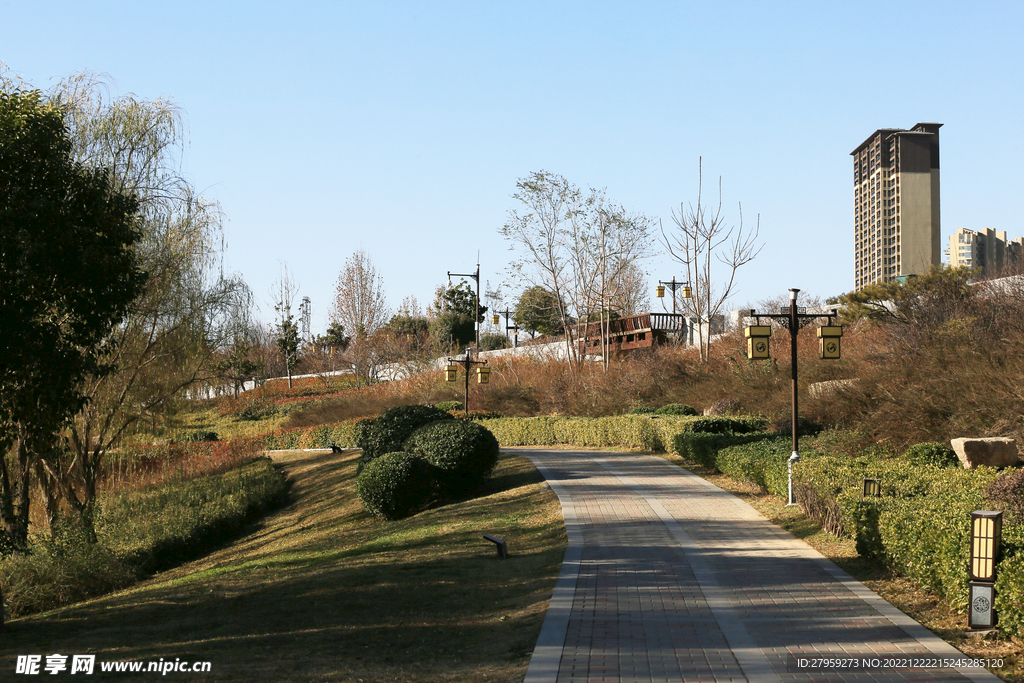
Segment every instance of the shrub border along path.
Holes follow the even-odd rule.
[[[561,500],[571,545],[525,682],[583,680],[592,675],[681,680],[696,676],[745,675],[751,680],[772,681],[786,674],[786,652],[810,656],[852,655],[942,657],[965,660],[965,656],[863,586],[811,548],[770,523],[749,506],[698,477],[651,456],[605,452],[524,450],[552,483]],[[999,680],[983,669],[959,669],[959,673],[977,682]],[[947,668],[937,673],[945,680],[963,680]],[[884,678],[903,673],[892,670],[872,672]],[[873,644],[847,646],[851,639],[870,640]],[[822,641],[823,632],[840,639],[836,642]],[[789,583],[776,581],[780,576],[792,577]],[[817,641],[821,650],[806,646]],[[686,519],[686,530],[676,521]],[[796,582],[797,575],[811,584]]]

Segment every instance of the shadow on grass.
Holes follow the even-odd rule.
[[[354,499],[354,455],[297,457],[284,465],[293,477],[293,503],[266,519],[254,533],[188,567],[175,570],[131,591],[9,623],[0,668],[14,672],[16,654],[96,654],[96,680],[151,680],[152,674],[100,673],[99,661],[211,661],[211,681],[451,681],[522,680],[564,554],[564,534],[553,495],[538,484],[540,477],[523,459],[503,457],[491,486],[496,494],[429,511],[403,522],[385,524],[370,519]],[[481,538],[481,528],[506,535],[512,556],[503,562],[495,557],[493,545]]]

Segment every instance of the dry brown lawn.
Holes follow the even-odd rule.
[[[504,453],[490,483],[490,493],[469,501],[438,507],[398,522],[382,523],[367,515],[353,493],[356,452],[333,454],[295,452],[276,456],[292,481],[292,504],[260,521],[247,535],[224,548],[118,594],[10,622],[3,637],[2,671],[13,673],[17,654],[96,654],[98,671],[89,680],[153,680],[154,674],[100,674],[98,662],[118,660],[211,661],[211,674],[168,673],[169,680],[272,682],[307,681],[421,682],[522,681],[566,547],[558,501],[528,460]],[[486,531],[507,539],[511,557],[498,561],[494,546],[480,538]]]

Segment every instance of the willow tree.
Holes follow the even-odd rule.
[[[39,91],[25,92],[13,89],[0,92],[0,271],[0,401],[0,517],[14,549],[27,550],[30,474],[44,459],[59,463],[60,433],[90,398],[84,387],[88,378],[110,376],[111,332],[125,320],[130,306],[147,281],[134,250],[140,239],[138,203],[133,193],[117,188],[108,170],[90,169],[75,161],[62,110],[45,102]],[[57,510],[52,494],[47,500],[46,510],[55,517]],[[15,458],[4,455],[13,448]]]
[[[139,238],[132,248],[140,268],[149,275],[145,287],[128,308],[125,318],[104,339],[101,365],[108,371],[89,373],[78,386],[86,402],[66,432],[63,446],[39,455],[43,488],[54,492],[89,523],[104,458],[112,446],[147,419],[156,425],[174,398],[189,388],[216,376],[217,352],[231,345],[233,322],[240,318],[231,311],[251,306],[251,294],[241,278],[223,273],[222,254],[225,246],[222,214],[216,202],[200,195],[180,171],[187,136],[182,109],[168,99],[144,100],[130,94],[111,99],[103,78],[86,72],[58,82],[44,97],[61,114],[70,134],[72,160],[83,167],[107,169],[111,194],[122,193],[137,197]]]

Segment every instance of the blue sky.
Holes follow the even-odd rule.
[[[739,273],[734,308],[785,293],[790,286],[825,297],[853,288],[852,150],[878,128],[942,122],[942,230],[988,227],[1024,236],[1019,202],[1024,154],[1024,3],[911,2],[358,2],[36,2],[6,6],[0,28],[0,61],[39,88],[83,68],[111,75],[115,94],[173,98],[187,113],[191,140],[183,165],[196,187],[220,201],[229,220],[227,264],[248,280],[268,321],[273,315],[269,291],[285,262],[313,304],[313,331],[323,330],[341,266],[353,250],[365,249],[383,276],[392,306],[412,294],[425,306],[447,271],[472,272],[480,253],[482,278],[494,286],[505,280],[509,246],[500,235],[518,179],[543,168],[579,185],[606,188],[610,199],[671,225],[671,210],[696,198],[698,159],[702,157],[706,184],[722,177],[725,212],[735,220],[739,201],[748,225],[759,214],[764,251]],[[683,272],[662,254],[646,263],[653,284]]]

